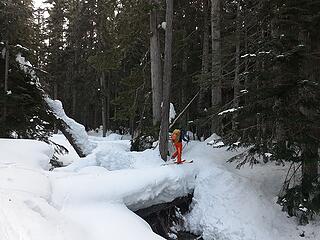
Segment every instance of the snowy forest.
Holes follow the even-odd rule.
[[[320,181],[319,177],[320,143],[320,0],[57,0],[0,0],[0,240],[103,240],[107,239],[126,240],[178,239],[183,240],[284,240],[320,240]]]

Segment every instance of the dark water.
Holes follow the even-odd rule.
[[[195,235],[191,233],[187,232],[179,232],[178,235],[178,240],[203,240],[203,238]]]
[[[183,226],[183,221],[180,216],[189,212],[191,201],[192,203],[193,194],[189,194],[188,196],[176,199],[173,202],[169,203],[160,204],[136,211],[135,213],[141,217],[147,222],[148,222],[154,232],[163,237],[170,240],[169,233],[171,232],[170,228],[174,225],[178,225]],[[182,231],[177,233],[177,240],[202,240],[202,238],[191,233]]]

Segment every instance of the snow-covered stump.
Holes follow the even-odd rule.
[[[68,117],[64,111],[62,104],[59,100],[53,100],[48,97],[45,100],[49,108],[52,112],[56,120],[57,127],[64,135],[80,157],[82,158],[90,154],[95,146],[92,142],[90,142],[84,126],[78,123],[74,120]]]

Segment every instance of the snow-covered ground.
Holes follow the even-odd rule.
[[[287,214],[281,211],[281,207],[276,202],[278,194],[288,169],[288,167],[277,166],[273,163],[259,165],[255,165],[253,169],[248,166],[237,170],[235,164],[226,163],[226,160],[233,156],[235,152],[229,152],[224,148],[217,148],[213,149],[205,144],[194,142],[187,151],[187,157],[194,160],[195,164],[200,168],[200,172],[197,178],[193,202],[193,210],[186,217],[188,229],[195,233],[202,234],[204,239],[232,240],[296,240],[301,239],[300,234],[304,232],[306,239],[320,239],[320,222],[314,222],[306,226],[298,226],[295,218],[288,218]],[[212,139],[207,139],[207,143],[212,141]]]
[[[91,141],[98,145],[94,152],[85,159],[79,159],[70,147],[70,155],[73,159],[73,163],[66,168],[62,168],[49,172],[49,161],[53,153],[52,148],[41,142],[26,140],[16,140],[0,139],[0,146],[1,153],[0,164],[0,240],[39,240],[48,239],[56,240],[69,239],[73,240],[132,239],[164,239],[154,233],[146,222],[131,211],[156,204],[171,201],[177,197],[187,195],[194,187],[196,170],[189,166],[159,166],[163,163],[154,151],[147,151],[143,153],[129,153],[129,141],[112,141],[116,136],[110,135],[106,139],[91,137]],[[52,139],[59,143],[67,143],[62,135],[57,135]],[[64,155],[63,159],[66,163],[72,161]],[[143,160],[149,164],[142,165]]]
[[[225,162],[236,152],[228,152],[223,148],[214,148],[205,142],[192,141],[184,148],[184,159],[194,159],[194,164],[161,166],[162,162],[157,151],[149,150],[142,152],[129,152],[130,142],[126,138],[112,133],[105,138],[90,135],[89,140],[97,146],[86,158],[80,160],[62,135],[55,135],[52,140],[64,145],[70,150],[69,154],[60,158],[67,166],[50,172],[48,163],[53,153],[52,148],[43,143],[29,140],[14,140],[0,139],[0,240],[63,240],[142,239],[164,239],[154,233],[146,222],[131,211],[154,204],[173,200],[176,197],[185,195],[195,188],[191,212],[185,216],[186,229],[201,235],[204,239],[229,240],[290,240],[301,239],[300,233],[305,232],[305,238],[313,240],[320,239],[320,225],[317,221],[303,227],[298,226],[294,218],[289,218],[274,201],[279,190],[287,169],[270,163],[266,165],[256,165],[254,169],[248,168],[237,170],[234,165]]]

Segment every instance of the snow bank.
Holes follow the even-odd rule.
[[[89,141],[89,139],[84,126],[78,123],[74,120],[68,117],[65,113],[62,104],[59,100],[53,100],[47,97],[45,100],[51,109],[53,113],[58,119],[62,119],[70,128],[66,129],[73,137],[78,145],[79,145],[86,155],[90,154],[93,149],[95,148],[95,144]]]
[[[84,240],[87,238],[82,238],[82,233],[80,228],[77,229],[64,218],[50,205],[51,193],[51,184],[48,176],[48,172],[44,170],[49,168],[49,162],[53,153],[52,147],[45,143],[31,140],[0,139],[0,214],[0,240],[40,240],[75,239]]]
[[[119,141],[108,141],[107,139],[101,140],[96,142],[97,146],[93,153],[86,157],[75,161],[67,167],[56,169],[54,171],[56,178],[53,182],[53,198],[56,206],[87,202],[114,202],[123,203],[131,209],[135,210],[155,204],[171,201],[178,197],[184,196],[193,191],[197,170],[189,165],[177,166],[159,166],[163,163],[157,151],[147,150],[143,152],[130,152],[130,141],[125,140]],[[86,186],[85,190],[82,186]]]
[[[61,169],[56,169],[56,171],[72,171],[76,172],[85,167],[94,166],[99,166],[111,171],[116,170],[126,169],[143,168],[155,167],[160,165],[164,162],[160,157],[158,151],[154,151],[149,149],[143,152],[130,152],[130,140],[119,140],[115,141],[113,140],[115,136],[121,136],[116,134],[111,134],[105,138],[97,137],[90,137],[91,141],[95,143],[97,146],[90,155],[86,157],[81,159],[77,158],[73,163],[66,167]]]
[[[156,151],[147,151],[139,153],[129,153],[130,141],[112,140],[114,136],[108,138],[101,138],[91,137],[91,141],[98,146],[89,156],[80,160],[75,154],[74,150],[68,145],[70,153],[65,160],[71,162],[69,158],[76,157],[73,163],[68,167],[49,172],[49,162],[53,152],[52,147],[44,143],[30,140],[0,140],[1,157],[0,158],[0,240],[14,240],[18,239],[27,240],[62,240],[66,239],[89,240],[119,239],[124,240],[153,240],[164,239],[154,233],[148,224],[131,211],[147,207],[156,204],[171,201],[178,197],[186,195],[194,189],[196,170],[188,166],[160,166],[162,162]],[[55,135],[52,139],[61,144],[67,143],[62,135]],[[126,164],[127,159],[130,164]]]
[[[301,240],[300,234],[304,232],[306,240],[318,240],[320,235],[320,224],[316,221],[306,226],[298,226],[294,218],[288,218],[276,203],[275,198],[288,168],[271,164],[257,165],[253,169],[249,168],[235,169],[235,164],[227,164],[226,160],[240,152],[229,152],[224,148],[213,148],[206,143],[218,140],[219,136],[213,135],[204,142],[191,141],[183,150],[183,158],[193,160],[194,164],[159,166],[163,163],[157,151],[129,152],[130,142],[126,140],[113,140],[114,136],[107,138],[90,137],[90,141],[97,145],[90,155],[80,160],[76,157],[71,165],[51,172],[45,171],[53,152],[50,146],[37,141],[0,139],[0,240],[7,240],[62,240],[66,239],[91,240],[119,239],[124,240],[157,240],[162,238],[153,233],[147,223],[130,211],[173,200],[177,197],[186,195],[195,188],[191,212],[185,216],[186,229],[201,235],[206,240],[218,239],[223,240]],[[66,141],[61,134],[52,137],[62,143]],[[73,153],[66,158],[73,158]]]
[[[76,204],[83,204],[87,202],[102,202],[123,203],[131,209],[136,210],[148,207],[155,204],[173,201],[177,197],[185,196],[192,191],[194,187],[195,177],[194,171],[186,166],[171,166],[173,167],[149,168],[147,172],[145,169],[134,169],[115,171],[108,171],[100,167],[90,167],[84,168],[75,175],[65,174],[61,172],[57,173],[57,177],[53,182],[52,187],[53,195],[53,199],[55,206],[64,207]]]
[[[0,151],[1,155],[0,160],[0,164],[4,166],[22,166],[34,168],[38,168],[49,169],[49,161],[53,154],[53,150],[47,143],[32,140],[12,139],[0,139]]]
[[[314,240],[319,239],[320,233],[319,223],[315,222],[305,226],[298,226],[295,218],[288,218],[286,213],[281,211],[281,207],[276,202],[276,197],[280,189],[287,171],[287,167],[277,166],[272,163],[257,165],[252,169],[248,167],[237,170],[235,164],[225,163],[229,158],[240,152],[229,152],[224,148],[213,148],[205,144],[191,142],[190,149],[185,151],[188,159],[193,159],[195,164],[200,168],[200,172],[196,180],[195,189],[191,212],[185,216],[187,223],[187,229],[202,236],[206,240],[218,239],[225,240],[289,240],[296,240],[301,239],[300,234],[304,232],[306,237]],[[206,142],[218,139],[214,134]]]
[[[71,206],[63,210],[63,213],[80,226],[83,226],[84,229],[88,229],[86,240],[93,240],[97,239],[102,240],[108,239],[129,240],[165,240],[153,232],[150,226],[146,222],[129,210],[122,204],[96,203],[97,204],[83,205],[77,205]]]

